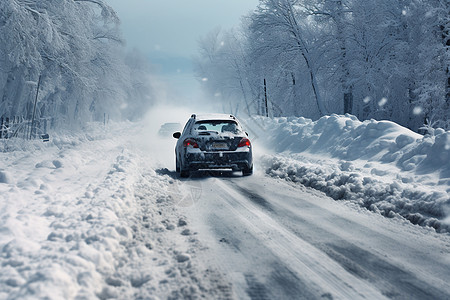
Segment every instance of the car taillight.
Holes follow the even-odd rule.
[[[191,147],[195,148],[199,148],[198,144],[197,143],[194,139],[191,139],[187,138],[189,139],[184,140],[183,145],[185,147],[191,146]]]
[[[238,145],[238,147],[251,147],[251,143],[250,143],[249,139],[245,138],[242,138]]]

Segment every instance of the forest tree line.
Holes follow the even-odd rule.
[[[341,114],[350,113],[362,120],[373,118],[391,120],[417,131],[423,125],[450,129],[450,39],[450,0],[261,0],[257,9],[244,18],[240,27],[229,30],[216,29],[200,40],[200,53],[195,62],[196,70],[204,89],[211,98],[223,103],[225,109],[250,114],[267,114],[271,116],[303,116],[315,119],[323,115],[334,113]],[[268,104],[267,112],[264,104],[267,94]]]
[[[135,53],[126,54],[119,30],[119,20],[114,10],[101,0],[0,0],[0,117],[11,117],[20,116],[30,120],[33,113],[39,118],[51,119],[54,127],[79,126],[88,121],[103,121],[106,114],[113,119],[137,117],[152,101],[151,97],[152,91],[147,79],[147,61]]]

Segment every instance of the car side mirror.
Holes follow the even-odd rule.
[[[173,132],[173,137],[177,139],[179,139],[181,135],[181,133],[179,132],[175,132],[174,134]]]
[[[248,133],[246,132],[245,133],[248,137]]]

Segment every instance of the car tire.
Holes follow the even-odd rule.
[[[248,176],[253,174],[253,165],[249,168],[244,168],[242,171],[243,176]]]
[[[180,173],[180,168],[178,160],[178,158],[176,158],[176,172],[179,173]]]
[[[176,159],[176,172],[179,173],[180,177],[185,178],[189,177],[190,173],[188,169],[184,169],[181,163],[180,164],[177,157]]]
[[[189,177],[190,173],[189,175],[189,170],[180,170],[180,177],[185,178]]]

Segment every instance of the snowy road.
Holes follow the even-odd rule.
[[[258,174],[247,178],[233,173],[207,175],[201,173],[181,183],[186,193],[190,195],[190,202],[183,198],[179,204],[187,206],[192,229],[198,232],[198,239],[209,247],[204,259],[208,259],[227,275],[234,287],[235,296],[240,299],[315,299],[319,298],[330,299],[446,299],[450,297],[448,282],[450,271],[449,240],[424,229],[400,220],[386,218],[342,202],[336,202],[318,192]]]
[[[267,175],[262,165],[261,154],[257,152],[255,174],[246,178],[233,172],[194,173],[188,179],[181,179],[175,174],[173,152],[174,140],[152,136],[149,128],[160,128],[143,124],[114,124],[109,128],[93,126],[86,134],[70,137],[60,136],[30,152],[19,151],[0,154],[0,299],[225,299],[450,299],[450,235],[446,233],[437,234],[433,228],[415,225],[400,216],[389,218],[363,208],[354,201],[336,201],[319,191]]]

